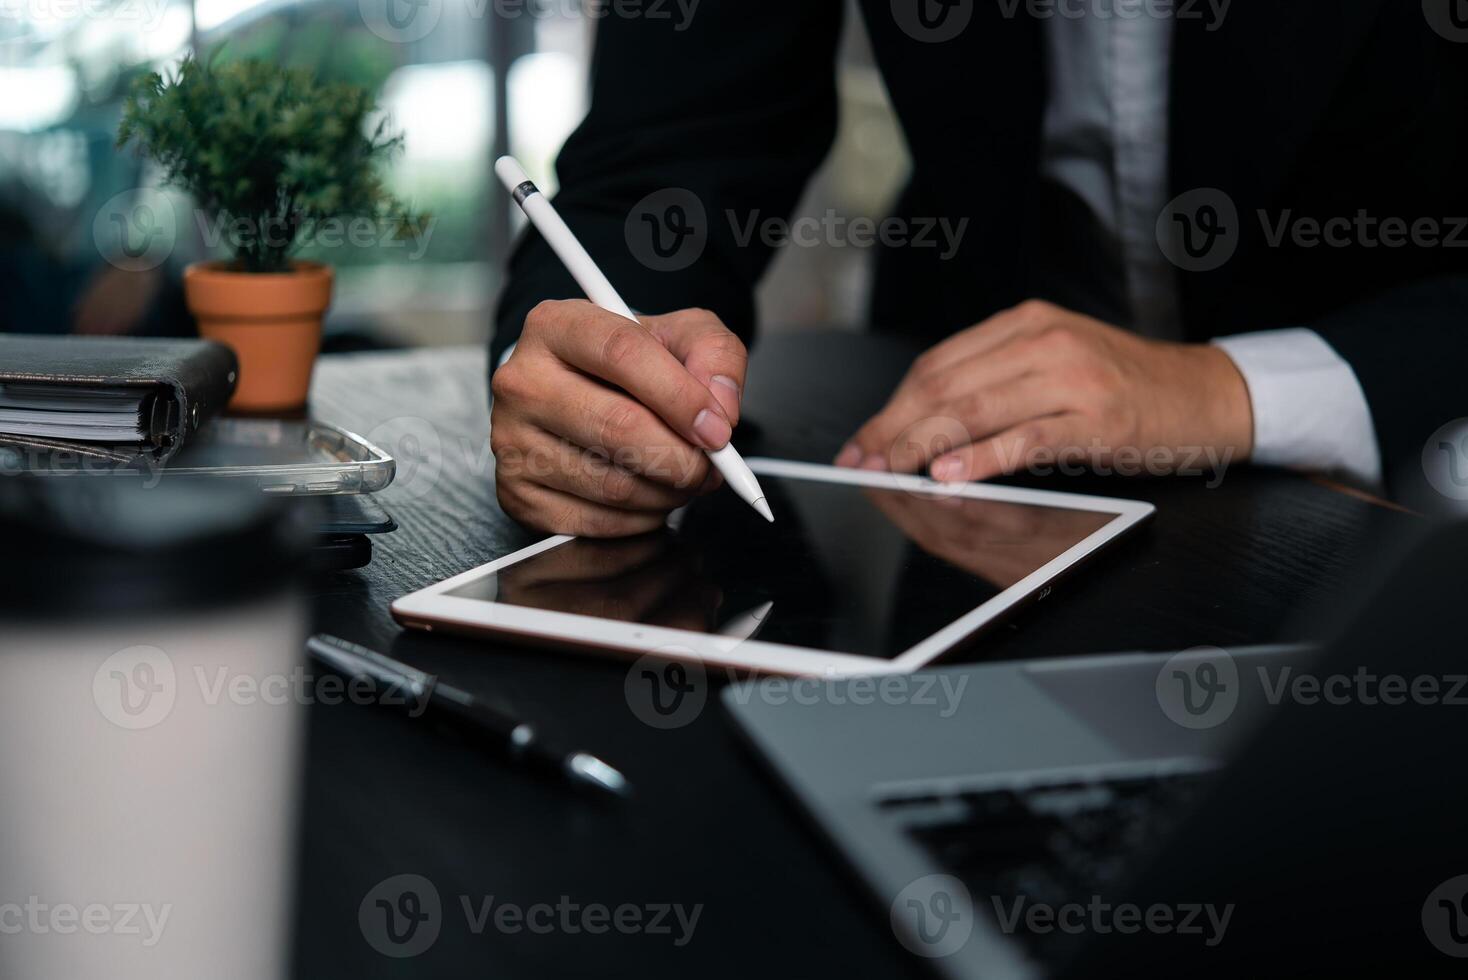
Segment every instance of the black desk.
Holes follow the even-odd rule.
[[[325,358],[312,396],[315,414],[377,439],[400,459],[400,479],[383,497],[401,528],[378,541],[372,566],[316,581],[316,628],[377,647],[479,694],[497,697],[625,769],[639,790],[626,805],[589,803],[501,768],[392,714],[349,705],[312,707],[294,963],[299,977],[528,977],[611,975],[706,977],[925,975],[893,940],[885,919],[739,743],[712,694],[699,717],[684,728],[660,732],[640,722],[626,703],[624,663],[400,631],[387,614],[392,599],[529,543],[494,504],[483,352],[460,349]],[[1090,652],[1254,643],[1286,636],[1297,611],[1332,595],[1360,544],[1382,526],[1413,519],[1296,475],[1235,467],[1211,490],[1203,479],[1131,481],[1056,477],[1048,487],[1153,500],[1160,510],[1151,527],[1088,567],[1043,602],[987,634],[973,655],[997,659]],[[758,433],[740,427],[742,452],[827,462],[899,377],[911,352],[879,338],[807,333],[773,340],[758,350],[745,405]],[[475,918],[488,896],[503,904],[702,905],[692,940],[679,949],[673,935],[499,932],[491,921],[478,933]],[[412,873],[431,880],[443,905],[438,939],[421,955],[397,960],[374,951],[358,926],[358,907],[371,888],[388,876]]]

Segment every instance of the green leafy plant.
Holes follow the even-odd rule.
[[[262,273],[289,271],[291,253],[326,223],[368,217],[401,238],[420,235],[426,219],[412,214],[383,186],[379,166],[402,146],[401,135],[389,135],[385,119],[368,128],[367,119],[377,109],[372,94],[357,85],[318,83],[310,73],[255,60],[201,62],[188,56],[168,78],[153,73],[137,79],[125,104],[118,134],[119,148],[133,142],[162,168],[167,183],[187,191],[227,240],[239,271]]]

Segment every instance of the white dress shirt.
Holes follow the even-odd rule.
[[[1126,273],[1125,291],[1136,332],[1161,339],[1180,339],[1181,323],[1176,270],[1168,263],[1155,237],[1156,222],[1171,198],[1168,177],[1170,79],[1174,22],[1160,1],[1112,0],[1085,4],[1056,4],[1045,26],[1050,97],[1044,118],[1042,172],[1080,197],[1115,240]],[[1369,406],[1353,369],[1321,336],[1308,329],[1263,330],[1214,340],[1236,364],[1249,389],[1254,421],[1253,459],[1259,463],[1329,471],[1372,486],[1380,481],[1381,461]]]

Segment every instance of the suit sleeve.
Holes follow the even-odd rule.
[[[1400,287],[1333,314],[1311,326],[1350,364],[1366,396],[1380,448],[1384,474],[1395,497],[1405,488],[1398,485],[1406,475],[1413,481],[1421,471],[1420,458],[1427,439],[1445,423],[1468,416],[1468,276],[1451,276]]]
[[[703,0],[692,3],[645,4],[642,17],[616,16],[614,4],[598,26],[589,113],[558,156],[556,208],[633,309],[654,313],[689,307],[709,308],[748,342],[754,330],[754,288],[774,249],[757,228],[771,218],[787,218],[833,141],[837,116],[835,59],[842,19],[841,0],[802,0],[792,3]],[[584,295],[533,228],[521,238],[510,259],[508,281],[499,301],[490,364],[495,365],[518,337],[526,315],[541,300],[573,298]],[[655,232],[674,254],[648,253],[649,236]],[[655,229],[647,223],[670,216],[669,227]],[[667,16],[650,16],[655,6]]]
[[[1359,241],[1359,269],[1393,285],[1375,289],[1308,324],[1350,365],[1367,399],[1381,455],[1382,475],[1392,498],[1429,504],[1423,494],[1423,451],[1429,437],[1447,422],[1468,417],[1468,199],[1468,129],[1463,111],[1463,93],[1468,90],[1468,46],[1424,28],[1419,9],[1386,3],[1377,22],[1377,42],[1390,56],[1361,66],[1363,74],[1391,63],[1417,91],[1416,105],[1373,111],[1373,124],[1352,136],[1341,172],[1359,174],[1360,193],[1350,190],[1351,207],[1341,203],[1337,213],[1348,217],[1356,211],[1381,223],[1375,241]],[[1407,242],[1390,243],[1384,228],[1391,218],[1411,229]],[[1350,295],[1349,263],[1337,288]]]

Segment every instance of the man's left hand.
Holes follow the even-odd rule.
[[[1252,448],[1252,410],[1246,384],[1226,352],[1210,345],[1168,343],[1144,338],[1039,300],[1005,311],[938,344],[918,358],[884,409],[859,430],[837,458],[836,465],[908,473],[927,469],[934,479],[946,482],[981,480],[1023,469],[1043,453],[1051,463],[1078,459],[1091,465],[1110,464],[1119,450],[1163,460],[1163,471],[1210,449],[1236,460],[1247,458]]]

